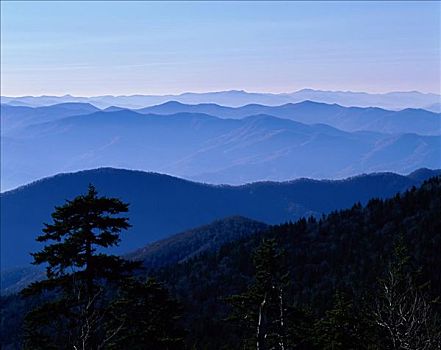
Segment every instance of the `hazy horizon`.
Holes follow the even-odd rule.
[[[54,94],[45,93],[34,95],[9,95],[3,94],[0,96],[9,98],[32,97],[64,97],[68,96],[75,97],[83,97],[88,98],[106,96],[120,97],[141,96],[179,96],[185,94],[205,94],[229,92],[242,92],[252,94],[269,94],[278,95],[291,94],[303,91],[330,92],[331,93],[350,93],[359,94],[384,95],[398,93],[417,93],[429,95],[429,94],[436,95],[441,95],[441,91],[435,92],[430,91],[426,92],[415,90],[394,90],[378,92],[356,90],[329,90],[318,88],[307,87],[289,91],[259,91],[240,89],[210,90],[193,91],[185,90],[175,93],[156,94],[147,92],[136,92],[128,94],[120,93],[122,94],[106,94],[105,92],[91,95],[79,95],[67,92],[66,93]]]
[[[183,2],[175,3],[137,2],[37,2],[1,2],[1,88],[3,96],[75,95],[84,96],[145,94],[151,95],[178,94],[189,91],[198,92],[236,90],[279,93],[296,91],[306,87],[323,90],[344,90],[383,93],[393,91],[419,91],[423,93],[440,93],[440,2],[434,2],[271,2]]]

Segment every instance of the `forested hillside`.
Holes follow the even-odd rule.
[[[158,269],[151,260],[146,262],[148,274],[163,282],[182,305],[181,326],[186,329],[185,347],[192,349],[241,349],[255,343],[256,318],[260,303],[256,303],[268,277],[283,295],[284,324],[274,328],[268,339],[284,332],[283,339],[286,349],[394,349],[391,338],[382,325],[384,314],[390,311],[393,317],[395,310],[388,310],[384,302],[386,287],[391,287],[400,303],[397,307],[408,308],[409,315],[426,326],[426,334],[418,327],[411,329],[412,341],[428,341],[426,349],[437,349],[439,345],[439,324],[436,318],[440,311],[439,304],[431,302],[441,295],[441,276],[439,272],[441,261],[441,177],[433,177],[419,188],[415,188],[386,200],[372,199],[364,206],[357,203],[350,209],[337,211],[318,219],[304,218],[292,223],[274,226],[261,232],[224,245],[214,252],[208,251],[192,258]],[[17,295],[2,299],[2,345],[20,342],[22,316],[36,300],[22,301]],[[274,309],[268,309],[265,314],[268,320],[281,320],[274,315]],[[390,275],[399,282],[390,285]],[[268,293],[268,308],[272,305]],[[414,300],[409,308],[410,297]],[[138,272],[139,277],[147,272]],[[421,349],[415,345],[412,349]]]
[[[364,207],[356,203],[350,210],[337,211],[317,220],[311,218],[273,227],[266,232],[223,246],[216,254],[205,254],[190,261],[159,271],[159,276],[185,304],[190,343],[198,343],[198,348],[213,349],[237,349],[240,332],[236,332],[234,323],[225,321],[229,314],[229,308],[225,298],[242,292],[252,283],[255,270],[253,266],[253,253],[264,239],[275,239],[279,249],[284,251],[285,272],[289,274],[289,286],[286,299],[294,308],[294,343],[310,343],[316,335],[311,333],[314,323],[326,316],[327,311],[334,307],[333,302],[336,292],[343,293],[353,307],[350,311],[353,320],[363,316],[368,324],[375,323],[368,310],[379,288],[379,280],[385,277],[389,264],[393,259],[393,246],[402,238],[410,257],[412,269],[419,272],[419,283],[429,283],[431,298],[441,297],[441,276],[439,269],[441,262],[441,176],[428,181],[419,189],[414,189],[385,201],[373,199]],[[358,333],[359,343],[335,348],[341,349],[363,348],[364,336]],[[302,334],[302,326],[312,328]]]
[[[265,229],[270,226],[263,223],[239,216],[235,216],[217,220],[212,223],[179,233],[158,241],[149,244],[123,256],[126,259],[142,261],[144,265],[150,269],[154,269],[185,261],[204,252],[209,252],[214,251],[224,244],[252,235]],[[18,292],[31,283],[44,278],[44,270],[30,265],[19,268],[3,269],[1,276],[1,293],[5,295]]]
[[[144,266],[150,269],[154,269],[173,264],[184,262],[203,253],[215,251],[223,245],[232,241],[236,241],[257,233],[270,227],[264,223],[237,216],[214,221],[213,223],[180,233],[159,241],[150,244],[124,256],[126,259],[142,261]]]

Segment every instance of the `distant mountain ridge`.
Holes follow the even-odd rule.
[[[40,123],[53,121],[76,115],[84,115],[99,111],[100,109],[89,103],[71,103],[67,102],[54,105],[37,107],[15,106],[4,104],[0,104],[1,124],[1,133],[4,134],[14,129]]]
[[[415,133],[425,135],[441,135],[441,113],[409,108],[398,111],[387,110],[376,107],[363,108],[359,107],[344,107],[340,105],[321,103],[307,100],[296,103],[291,103],[275,106],[270,106],[258,104],[250,104],[240,107],[229,107],[212,103],[186,104],[175,101],[169,101],[161,104],[139,109],[131,109],[113,106],[103,109],[104,112],[114,112],[130,110],[143,114],[168,115],[183,113],[193,113],[204,114],[224,119],[240,119],[250,116],[263,114],[309,124],[323,123],[345,131],[355,131],[360,130],[390,133]],[[62,103],[43,107],[33,107],[13,106],[6,104],[1,104],[2,124],[2,134],[6,134],[12,129],[40,123],[59,120],[70,116],[90,114],[101,110],[88,103]]]
[[[130,203],[129,212],[130,221],[133,226],[128,232],[123,234],[121,247],[113,251],[119,254],[126,253],[152,242],[168,237],[172,234],[210,223],[217,219],[238,215],[269,224],[274,224],[297,219],[303,216],[316,215],[351,206],[358,201],[365,203],[373,197],[383,198],[392,196],[413,186],[418,186],[423,180],[441,173],[440,170],[423,170],[405,176],[389,173],[370,174],[337,181],[324,181],[301,179],[288,182],[262,182],[238,186],[215,186],[192,182],[164,175],[135,171],[104,168],[68,174],[63,174],[40,180],[31,184],[1,194],[1,267],[6,268],[28,264],[31,260],[29,253],[35,251],[41,246],[34,239],[41,231],[44,222],[50,222],[50,215],[56,205],[61,205],[66,200],[85,192],[89,183],[93,183],[101,195],[113,196]]]
[[[423,108],[426,110],[437,113],[441,113],[441,102],[437,102],[439,103],[436,103],[429,105]]]
[[[401,173],[408,173],[422,167],[437,168],[441,167],[441,136],[428,136],[411,133],[393,134],[366,131],[346,132],[324,124],[306,124],[265,114],[252,115],[241,119],[223,119],[206,114],[185,112],[171,115],[143,114],[130,110],[117,110],[109,112],[101,111],[90,114],[63,118],[11,130],[2,137],[2,190],[10,189],[37,179],[62,172],[104,167],[130,168],[165,173],[197,181],[219,184],[239,184],[263,180],[282,181],[300,177],[329,178],[343,178],[366,172],[391,171]],[[319,104],[319,109],[340,108],[344,107],[324,105]],[[293,107],[303,109],[305,103]],[[418,124],[424,125],[423,119]]]
[[[4,103],[19,105],[38,106],[54,104],[64,102],[88,102],[100,108],[106,108],[112,106],[131,108],[141,108],[158,104],[173,100],[188,104],[213,103],[229,106],[236,107],[254,103],[274,106],[283,104],[300,102],[306,100],[328,103],[337,103],[343,106],[378,107],[389,109],[420,108],[424,108],[440,102],[440,94],[422,93],[417,91],[401,92],[394,92],[379,94],[361,92],[341,91],[328,91],[309,89],[303,89],[290,93],[262,93],[248,92],[241,90],[235,90],[200,93],[193,93],[189,92],[176,95],[150,95],[110,96],[78,97],[69,95],[61,96],[32,96],[12,97],[2,96],[0,100]]]
[[[346,131],[371,131],[389,133],[415,133],[425,135],[441,135],[441,114],[427,111],[423,109],[413,109],[409,108],[399,111],[393,111],[377,108],[344,107],[336,104],[328,104],[315,102],[306,100],[295,104],[291,103],[278,106],[268,106],[256,104],[251,104],[236,108],[223,106],[211,103],[207,104],[188,105],[175,101],[170,101],[163,104],[136,110],[137,112],[145,114],[160,114],[165,115],[185,112],[190,113],[203,113],[222,118],[231,118],[238,119],[253,115],[264,114],[308,124],[322,123]]]

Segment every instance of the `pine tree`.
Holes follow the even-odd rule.
[[[332,308],[326,312],[326,316],[316,322],[314,329],[315,333],[315,342],[320,349],[327,350],[364,349],[365,347],[363,341],[363,328],[362,321],[358,318],[358,314],[353,306],[351,301],[346,298],[344,294],[340,292],[336,292],[334,296],[334,300]]]
[[[109,318],[107,325],[107,337],[111,338],[107,349],[126,349],[139,350],[148,349],[165,350],[182,349],[184,332],[180,326],[179,321],[181,317],[181,308],[177,301],[171,298],[167,289],[150,277],[144,284],[134,279],[130,280],[122,289],[121,296],[112,303]]]
[[[56,208],[52,215],[53,224],[46,224],[42,234],[36,240],[40,242],[50,242],[40,251],[32,254],[36,265],[46,265],[46,279],[32,284],[21,292],[25,296],[43,296],[47,301],[29,313],[25,320],[25,348],[34,349],[98,349],[104,347],[103,322],[106,312],[106,305],[114,286],[119,285],[138,264],[128,262],[118,257],[101,253],[106,248],[118,245],[121,231],[129,228],[128,218],[118,214],[128,212],[128,205],[115,198],[99,197],[95,187],[89,184],[88,193],[77,197]]]

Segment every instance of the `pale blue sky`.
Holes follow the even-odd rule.
[[[69,94],[86,96],[109,94],[157,94],[235,89],[251,91],[288,92],[304,88],[377,92],[412,90],[427,92],[440,92],[440,2],[246,2],[36,2],[7,2],[1,1],[1,95]]]

